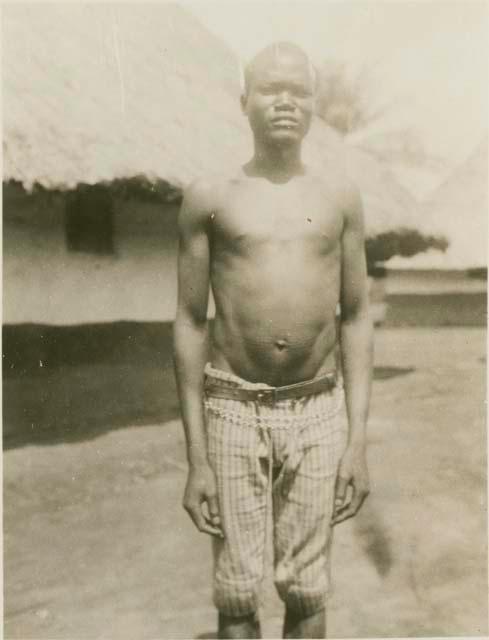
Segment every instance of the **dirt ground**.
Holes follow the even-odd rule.
[[[6,639],[128,639],[215,638],[216,622],[210,591],[211,559],[208,539],[195,531],[180,505],[185,478],[185,463],[182,428],[177,418],[161,424],[142,424],[138,420],[119,428],[91,433],[89,438],[31,442],[4,451],[4,633]],[[485,402],[485,330],[477,328],[406,328],[377,330],[376,345],[377,378],[374,383],[369,438],[372,493],[356,518],[336,528],[332,559],[335,588],[329,604],[329,637],[460,636],[487,635],[487,533]],[[262,619],[265,637],[280,637],[282,606],[274,593],[269,574],[264,586]],[[92,389],[102,383],[107,372],[100,366],[93,369]],[[83,397],[90,415],[90,392]]]

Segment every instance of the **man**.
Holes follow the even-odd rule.
[[[368,307],[362,206],[357,190],[336,174],[303,166],[300,147],[313,113],[315,76],[307,56],[295,45],[280,42],[261,51],[246,68],[242,107],[253,132],[254,155],[246,165],[218,179],[198,180],[186,191],[180,214],[179,294],[175,331],[175,361],[190,466],[183,504],[198,529],[214,537],[214,600],[219,612],[219,638],[260,638],[258,615],[259,584],[262,579],[267,510],[272,509],[275,583],[285,604],[284,637],[323,638],[326,632],[325,603],[328,591],[329,553],[332,526],[356,514],[368,492],[365,433],[371,381],[372,329]],[[338,418],[344,392],[335,365],[338,341],[341,345],[341,363],[349,428]],[[211,284],[216,308],[208,359],[207,302]],[[338,302],[341,310],[340,323],[335,322]]]

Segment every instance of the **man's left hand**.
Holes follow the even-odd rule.
[[[332,520],[332,524],[334,525],[354,516],[358,512],[369,492],[369,478],[366,457],[365,445],[355,447],[349,444],[341,460],[339,467],[336,481],[334,510]]]

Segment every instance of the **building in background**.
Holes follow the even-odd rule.
[[[233,116],[231,90],[237,70],[231,52],[177,6],[167,5],[140,8],[128,5],[73,4],[69,5],[9,6],[3,11],[4,201],[4,323],[73,324],[121,319],[158,320],[172,318],[175,298],[174,258],[176,242],[175,224],[181,187],[193,177],[233,159],[237,141],[242,139],[239,120]]]
[[[449,247],[445,253],[427,251],[414,257],[409,263],[397,256],[390,261],[393,267],[458,270],[475,270],[487,266],[487,241],[488,185],[488,138],[487,133],[464,163],[455,168],[441,184],[428,195],[421,204],[429,225],[434,229],[442,230],[449,241]]]
[[[239,63],[233,52],[180,6],[167,3],[142,6],[83,4],[3,7],[4,202],[4,324],[35,323],[62,325],[122,320],[167,321],[174,318],[176,299],[176,216],[183,186],[198,176],[226,171],[246,160],[252,148],[248,126],[239,109]],[[414,198],[399,184],[387,168],[366,152],[349,146],[321,121],[316,120],[307,140],[305,158],[326,172],[347,171],[358,184],[363,195],[369,236],[400,228],[418,228],[423,218]]]

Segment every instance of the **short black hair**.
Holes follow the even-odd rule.
[[[273,52],[276,56],[281,53],[286,54],[291,54],[300,56],[311,70],[311,75],[313,79],[314,89],[317,90],[318,80],[318,75],[316,69],[312,64],[309,57],[303,49],[294,43],[286,41],[280,41],[271,44],[261,50],[248,62],[244,68],[243,77],[243,91],[244,95],[248,94],[251,83],[252,76],[255,68],[262,60],[268,58]]]

